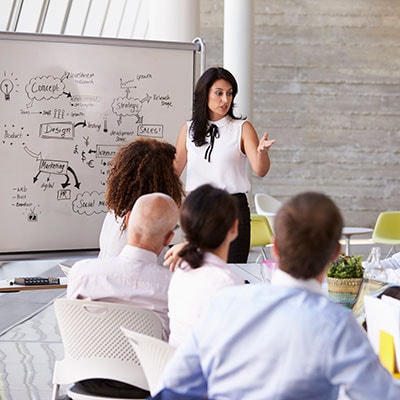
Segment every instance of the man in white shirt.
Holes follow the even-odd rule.
[[[340,212],[331,199],[321,193],[307,192],[294,197],[281,207],[275,218],[274,248],[279,267],[272,280],[272,285],[263,284],[235,286],[222,289],[210,303],[208,309],[185,342],[179,347],[166,367],[161,390],[155,399],[207,399],[253,400],[285,399],[330,400],[337,399],[340,387],[344,389],[346,395],[352,399],[374,400],[379,399],[400,400],[400,385],[382,365],[373,350],[365,333],[355,320],[350,310],[329,301],[322,291],[322,284],[330,262],[338,256],[343,222]]]
[[[163,327],[163,339],[168,341],[169,331],[167,296],[169,283],[172,273],[166,268],[157,263],[157,257],[165,246],[169,244],[173,236],[179,217],[179,210],[174,200],[168,195],[161,193],[153,193],[140,196],[127,216],[127,243],[117,257],[82,260],[75,263],[68,275],[67,297],[72,298],[125,303],[153,311],[160,317]],[[93,395],[112,397],[137,398],[144,398],[148,396],[149,392],[124,383],[105,379],[91,379],[79,382],[76,384]]]
[[[179,218],[179,210],[173,199],[167,195],[160,193],[142,195],[135,204],[128,217],[127,243],[118,257],[90,259],[79,261],[72,267],[68,277],[67,298],[73,298],[97,300],[130,304],[154,311],[162,319],[164,340],[168,340],[169,330],[167,294],[170,279],[172,274],[167,268],[160,266],[157,262],[157,257],[164,247],[169,244],[173,236],[173,232]]]

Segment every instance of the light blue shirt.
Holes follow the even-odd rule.
[[[350,398],[364,400],[373,399],[400,400],[400,382],[395,382],[391,375],[382,367],[365,334],[353,317],[350,310],[329,301],[321,292],[319,283],[315,280],[303,281],[295,279],[279,270],[273,285],[247,285],[224,288],[216,296],[188,339],[177,350],[166,369],[162,386],[178,393],[212,399],[247,400],[289,399],[326,400],[337,398],[340,386],[344,387],[346,393]]]

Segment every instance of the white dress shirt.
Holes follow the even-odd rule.
[[[205,253],[203,266],[195,269],[191,268],[185,261],[182,266],[176,269],[171,280],[168,292],[168,303],[170,323],[170,334],[169,343],[177,347],[188,335],[203,311],[207,306],[212,296],[222,288],[228,286],[236,285],[244,283],[243,279],[226,264],[222,259],[211,253]]]
[[[172,274],[168,269],[157,264],[157,257],[155,253],[126,244],[119,256],[109,258],[81,260],[74,264],[68,276],[67,297],[85,299],[123,303],[128,303],[138,307],[154,311],[161,319],[163,326],[163,336],[166,341],[169,335],[169,327],[167,297],[168,287]]]
[[[247,156],[241,151],[241,145],[242,127],[245,121],[232,119],[229,115],[217,121],[212,121],[213,124],[218,126],[219,134],[215,140],[212,152],[210,158],[210,163],[205,157],[205,153],[209,143],[197,147],[192,140],[191,121],[187,122],[188,128],[188,134],[186,142],[187,154],[186,181],[185,189],[189,192],[204,184],[209,184],[232,193],[245,193],[249,191],[250,187],[250,183],[247,170]]]

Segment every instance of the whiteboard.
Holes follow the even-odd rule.
[[[109,170],[109,162],[121,146],[139,137],[151,137],[174,144],[183,121],[190,119],[195,70],[195,53],[198,49],[194,43],[180,43],[14,33],[0,33],[0,168],[1,184],[0,207],[1,218],[0,239],[0,257],[15,254],[21,257],[25,254],[97,250],[101,225],[107,210],[104,201],[105,186]]]

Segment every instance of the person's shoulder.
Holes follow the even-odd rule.
[[[90,273],[93,271],[98,271],[100,266],[101,265],[108,260],[110,260],[110,258],[91,258],[89,259],[85,259],[77,261],[71,268],[69,274],[69,276],[80,275]]]
[[[173,272],[169,270],[169,268],[158,264],[154,264],[153,266],[154,270],[154,273],[167,279],[171,279],[173,275]]]
[[[243,130],[245,131],[249,130],[247,131],[255,131],[255,128],[253,124],[248,120],[241,120],[241,125]]]
[[[343,305],[337,304],[329,300],[328,297],[316,293],[308,292],[306,294],[307,298],[304,304],[308,304],[308,307],[312,315],[313,314],[318,313],[318,319],[319,323],[328,325],[332,326],[347,325],[349,320],[354,319],[352,312],[349,308],[344,307]]]
[[[236,308],[235,304],[255,304],[259,303],[260,296],[264,299],[270,295],[271,285],[257,284],[244,284],[244,280],[242,284],[228,285],[220,289],[214,297],[216,304],[224,305],[225,304],[232,305]]]

